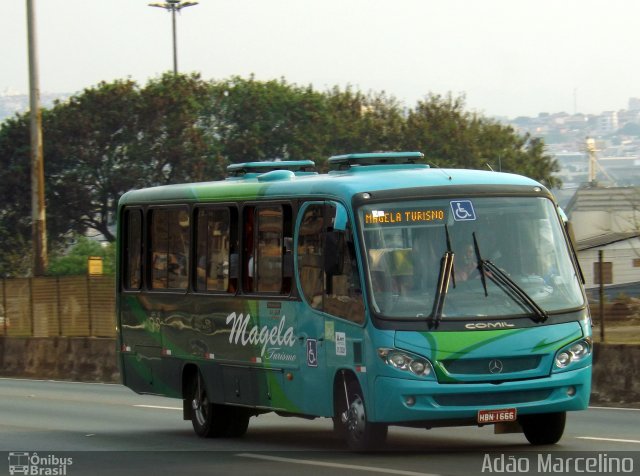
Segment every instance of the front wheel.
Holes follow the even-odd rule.
[[[537,445],[556,444],[562,437],[564,432],[566,420],[566,412],[555,413],[531,415],[523,415],[519,420],[526,438],[533,445]]]
[[[363,398],[359,390],[349,392],[349,397],[350,403],[345,416],[344,431],[349,448],[355,451],[364,451],[374,449],[382,445],[386,439],[388,430],[387,425],[379,423],[373,423],[368,420],[366,409]]]

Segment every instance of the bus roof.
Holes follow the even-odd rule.
[[[332,157],[329,164],[338,168],[325,174],[308,173],[306,167],[311,167],[312,161],[277,161],[231,165],[232,174],[244,168],[244,175],[235,176],[219,181],[160,186],[127,192],[120,198],[120,205],[183,202],[253,200],[267,196],[271,198],[316,197],[337,199],[349,204],[354,194],[406,189],[465,186],[466,190],[476,187],[480,190],[490,187],[495,191],[501,187],[508,189],[515,186],[537,188],[547,191],[541,184],[527,177],[507,173],[462,169],[442,169],[415,162],[422,157],[421,153],[398,153],[354,154]]]

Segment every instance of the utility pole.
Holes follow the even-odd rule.
[[[150,3],[149,6],[161,8],[171,12],[172,18],[173,47],[173,69],[175,75],[178,71],[177,60],[177,45],[176,22],[176,12],[180,12],[181,9],[199,4],[195,2],[176,0],[168,0],[163,3]]]
[[[26,0],[27,12],[28,45],[29,67],[30,103],[31,192],[32,216],[33,276],[44,276],[48,263],[47,250],[46,217],[44,191],[44,170],[39,83],[34,0]]]

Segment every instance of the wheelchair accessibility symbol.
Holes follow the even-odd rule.
[[[456,200],[450,202],[451,207],[455,221],[471,221],[476,220],[476,216],[474,208],[472,202],[468,200]]]
[[[306,343],[307,357],[307,365],[310,367],[318,367],[317,348],[317,339],[307,339]]]

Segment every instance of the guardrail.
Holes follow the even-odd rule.
[[[0,336],[17,337],[115,337],[115,281],[113,276],[66,276],[58,277],[16,278],[0,280]]]

